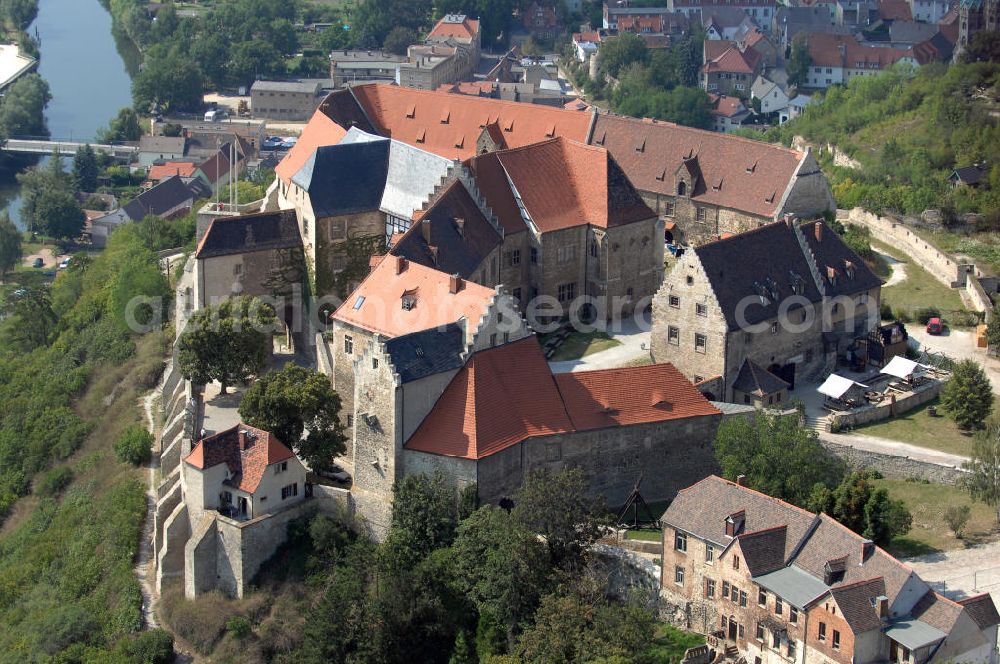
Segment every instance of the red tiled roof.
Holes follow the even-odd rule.
[[[189,177],[193,176],[198,167],[192,162],[188,162],[173,161],[160,164],[153,164],[149,169],[147,175],[148,180],[155,182],[173,175],[178,175],[182,177]]]
[[[472,335],[492,301],[495,291],[475,283],[463,280],[461,287],[456,294],[449,291],[450,275],[405,259],[399,255],[380,262],[334,314],[332,318],[360,328],[395,337],[455,322],[463,317],[468,321],[467,328]],[[404,295],[414,305],[408,309],[403,306]],[[400,263],[403,269],[397,275],[397,267]]]
[[[600,32],[593,30],[591,31],[587,31],[575,33],[573,34],[572,38],[574,42],[582,42],[599,43],[601,40]]]
[[[441,18],[428,35],[428,39],[441,39],[454,38],[468,40],[474,39],[479,30],[480,21],[463,16],[462,22],[446,21],[447,17]]]
[[[475,96],[480,96],[492,94],[499,85],[493,81],[472,81],[470,82],[460,82],[448,84],[443,84],[438,87],[437,91],[442,92]]]
[[[347,130],[332,120],[321,111],[317,109],[304,129],[297,142],[275,168],[276,175],[288,186],[291,179],[309,159],[318,147],[333,145],[339,142],[346,134]]]
[[[747,110],[740,99],[734,96],[720,95],[709,93],[710,102],[712,103],[711,114],[726,117],[731,117]]]
[[[782,197],[805,154],[779,146],[719,133],[699,130],[661,121],[654,122],[601,114],[596,119],[592,143],[606,147],[637,189],[672,196],[676,194],[675,174],[688,157],[696,157],[702,182],[695,188],[691,199],[773,218],[780,206]]]
[[[232,476],[226,483],[244,492],[253,493],[257,488],[267,468],[271,465],[294,457],[293,452],[269,432],[241,423],[234,427],[209,436],[199,441],[184,462],[202,471],[222,463],[226,463]]]
[[[723,40],[708,40],[706,39],[703,44],[704,60],[706,63],[719,57],[729,49],[735,45],[735,42]]]
[[[741,52],[738,46],[732,45],[716,57],[706,62],[704,68],[706,72],[725,72],[750,74],[756,72],[761,56],[757,51],[750,49]]]
[[[882,19],[887,20],[903,20],[908,21],[912,20],[912,15],[910,7],[907,0],[881,0],[879,7],[879,14]]]
[[[586,102],[581,99],[572,99],[564,104],[563,108],[567,110],[578,111],[587,111],[591,109],[592,105]]]
[[[509,147],[520,147],[558,136],[585,142],[590,122],[590,115],[534,104],[528,104],[379,84],[365,84],[351,89],[380,134],[449,158],[465,159],[475,155],[476,142],[485,126],[497,122],[503,130],[506,143]],[[447,122],[440,121],[447,116]]]
[[[842,67],[852,69],[860,68],[881,70],[889,67],[900,60],[914,55],[911,49],[869,46],[859,43],[852,35],[837,35],[822,33],[809,34],[808,40],[810,56],[814,65],[826,67]]]
[[[530,437],[691,417],[717,415],[718,411],[670,364],[552,375],[535,336],[519,341],[476,353],[451,381],[431,411],[405,445],[407,449],[454,457],[477,459],[494,454]]]
[[[481,155],[468,162],[482,192],[506,228],[514,232],[525,228],[506,178],[512,182],[532,220],[542,233],[587,224],[608,228],[655,217],[655,213],[645,204],[606,149],[559,138],[523,147]]]
[[[575,430],[583,430],[663,421],[700,416],[715,415],[720,412],[671,364],[655,364],[649,366],[556,374],[556,382]]]

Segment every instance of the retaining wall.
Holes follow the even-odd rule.
[[[936,398],[939,394],[943,384],[939,381],[933,381],[917,387],[914,392],[892,402],[884,401],[876,405],[870,405],[843,413],[835,413],[829,417],[832,430],[837,431],[845,428],[858,426],[891,418],[907,412]]]
[[[913,479],[926,480],[933,483],[955,485],[966,475],[965,471],[954,467],[916,460],[908,457],[890,455],[856,448],[836,443],[821,437],[819,442],[828,450],[845,461],[852,470],[875,469],[886,478],[900,480]]]

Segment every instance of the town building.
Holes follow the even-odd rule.
[[[199,164],[194,175],[205,183],[213,194],[217,194],[231,183],[237,181],[245,171],[246,165],[246,154],[244,150],[244,142],[238,138],[222,145],[208,158]]]
[[[773,30],[781,50],[787,53],[791,47],[793,41],[800,35],[831,34],[848,36],[854,34],[857,28],[853,22],[836,19],[832,19],[826,7],[814,6],[779,7],[775,17]],[[862,5],[856,3],[850,3],[853,12],[863,11],[857,8]]]
[[[709,93],[709,98],[711,106],[710,112],[714,119],[714,130],[723,133],[730,133],[742,127],[745,119],[749,117],[750,113],[739,97],[720,95]]]
[[[753,80],[763,72],[763,63],[759,53],[752,49],[743,49],[735,42],[712,40],[706,39],[704,43],[704,64],[701,71],[701,85],[707,92],[744,97],[748,97]]]
[[[811,62],[803,87],[823,89],[835,84],[846,84],[853,78],[860,76],[875,76],[898,62],[904,62],[917,65],[912,48],[903,49],[862,44],[854,36],[825,34],[808,34],[808,45]]]
[[[188,161],[166,161],[152,164],[147,171],[147,184],[154,185],[171,176],[176,175],[183,178],[188,177],[194,177],[198,166],[194,162]]]
[[[829,186],[812,155],[760,142],[680,126],[672,123],[558,109],[540,105],[519,104],[492,99],[371,84],[330,93],[301,135],[300,140],[276,169],[279,179],[286,181],[309,158],[317,146],[336,143],[351,126],[401,141],[447,158],[463,160],[498,147],[515,148],[559,137],[605,147],[647,204],[660,216],[677,225],[687,240],[694,242],[724,232],[736,232],[778,219],[787,213],[807,217],[833,208]],[[682,189],[678,177],[682,168],[689,174]]]
[[[478,66],[481,50],[481,22],[462,14],[447,14],[438,21],[423,44],[412,45],[408,48],[406,60],[397,65],[396,82],[401,86],[427,90],[436,90],[442,85],[472,78]]]
[[[671,363],[696,383],[719,377],[711,391],[715,399],[730,402],[737,398],[750,405],[753,390],[737,389],[745,363],[752,362],[794,388],[796,383],[825,377],[836,365],[836,361],[858,338],[866,338],[878,324],[881,281],[853,251],[822,220],[798,225],[791,218],[696,247],[681,255],[654,298],[651,348],[654,361]]]
[[[540,40],[552,40],[560,33],[560,26],[555,7],[532,2],[523,12],[521,19],[522,26],[532,38]]]
[[[677,625],[706,634],[719,651],[729,649],[736,657],[765,664],[809,663],[852,664],[923,664],[933,662],[996,662],[997,625],[1000,617],[988,592],[956,601],[941,595],[911,569],[871,542],[823,514],[814,514],[715,475],[680,491],[662,517],[663,540],[661,604]]]
[[[175,137],[143,135],[140,139],[139,144],[138,161],[140,166],[147,169],[157,162],[170,161],[181,161],[186,155],[186,139],[182,137]]]
[[[909,5],[913,19],[917,21],[934,24],[943,18],[949,11],[953,3],[948,0],[908,0]]]
[[[587,62],[589,58],[597,54],[602,37],[599,31],[586,31],[572,34],[572,42],[576,58],[581,62]]]
[[[706,39],[711,40],[736,41],[753,31],[761,28],[741,9],[728,6],[714,8],[710,11],[704,12],[704,26]]]
[[[401,63],[406,61],[406,56],[381,51],[363,50],[342,50],[331,52],[329,56],[330,64],[330,78],[334,81],[336,88],[351,84],[370,82],[392,82],[396,80],[398,67]]]
[[[690,19],[704,24],[711,12],[721,8],[733,8],[741,10],[766,31],[770,31],[775,14],[777,5],[776,0],[736,0],[732,3],[725,0],[667,0],[667,11],[684,13]]]
[[[783,57],[771,36],[756,27],[744,34],[737,35],[736,40],[741,51],[751,50],[756,52],[760,57],[763,67],[775,67],[782,61]]]
[[[767,115],[779,112],[787,108],[789,99],[784,90],[774,82],[762,76],[758,76],[754,81],[751,87],[751,100],[759,100],[760,109],[760,113]]]
[[[272,81],[256,80],[250,89],[251,107],[254,117],[280,121],[307,121],[319,104],[320,84],[289,81]]]

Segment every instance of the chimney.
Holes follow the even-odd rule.
[[[736,479],[736,483],[738,486],[745,487],[746,485],[746,475],[744,474],[740,474]]]
[[[398,275],[404,271],[406,267],[406,259],[402,256],[394,256],[395,264],[395,274]]]
[[[889,601],[887,597],[882,595],[875,598],[877,605],[878,617],[883,620],[887,620],[889,617]]]
[[[424,218],[421,223],[421,230],[424,241],[428,246],[431,242],[431,220],[428,218]]]
[[[457,273],[449,276],[449,293],[453,294],[457,294],[462,287],[463,283],[462,279]]]
[[[795,219],[794,215],[787,212],[784,216],[784,221],[789,228],[793,228]]]
[[[818,221],[814,223],[814,229],[815,237],[817,242],[821,242],[823,234],[823,226],[822,222]]]

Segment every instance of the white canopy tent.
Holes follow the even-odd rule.
[[[855,385],[863,389],[868,389],[868,386],[862,384],[845,377],[840,376],[836,374],[831,374],[818,389],[819,392],[833,399],[840,399],[851,390]]]
[[[902,379],[906,379],[917,373],[922,371],[928,367],[901,356],[894,356],[886,366],[881,369],[881,373],[887,374]]]

